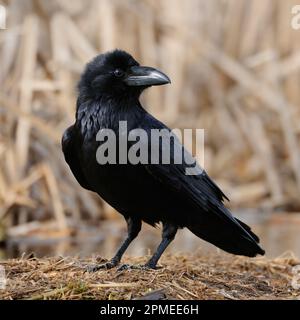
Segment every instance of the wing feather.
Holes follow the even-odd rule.
[[[192,156],[183,146],[178,139],[175,139],[176,148],[172,149],[170,159],[172,164],[150,164],[144,165],[149,174],[150,174],[175,192],[180,192],[181,196],[183,194],[190,203],[199,208],[199,214],[211,214],[216,215],[226,223],[230,224],[234,228],[243,235],[248,238],[249,237],[255,241],[256,240],[245,226],[239,223],[239,220],[235,219],[229,210],[223,205],[224,199],[229,200],[217,185],[198,164],[195,160],[193,166],[199,174],[191,175],[187,175],[185,170],[191,167],[190,163],[191,163]],[[153,128],[170,129],[148,114],[142,126],[144,129],[149,130],[148,134],[150,135],[150,129]],[[174,164],[175,152],[183,152],[183,153],[188,161],[178,164]],[[159,151],[161,154],[163,147],[163,142],[161,142]]]
[[[86,179],[82,170],[76,149],[76,134],[75,130],[73,126],[71,126],[65,131],[63,136],[62,139],[62,148],[66,162],[67,162],[72,172],[76,179],[83,188],[93,191]]]

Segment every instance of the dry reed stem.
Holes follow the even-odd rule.
[[[300,56],[299,51],[300,33],[290,27],[290,9],[297,1],[244,0],[132,1],[81,0],[75,1],[21,1],[11,0],[6,3],[9,14],[8,29],[0,32],[1,84],[0,103],[0,220],[4,219],[7,226],[25,225],[35,220],[35,210],[40,209],[46,215],[54,208],[50,221],[56,220],[63,229],[68,218],[75,221],[111,216],[109,207],[92,194],[83,191],[71,175],[61,155],[60,140],[63,130],[73,122],[76,99],[76,83],[85,63],[98,53],[118,47],[129,50],[141,63],[160,68],[171,77],[173,85],[149,90],[142,98],[145,105],[153,114],[173,127],[206,128],[205,163],[210,175],[217,179],[231,196],[231,205],[235,207],[265,205],[275,206],[286,205],[299,212],[300,172],[299,134],[300,103],[299,82]],[[46,176],[50,177],[51,188],[45,187],[45,177],[23,184],[31,179],[32,170],[46,163]]]

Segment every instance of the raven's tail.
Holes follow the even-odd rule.
[[[250,227],[236,218],[232,217],[234,221],[226,221],[215,215],[206,216],[205,220],[195,224],[187,226],[190,231],[200,238],[209,242],[213,244],[221,249],[230,253],[238,255],[242,255],[250,257],[255,257],[257,254],[264,255],[265,251],[259,246],[259,238],[252,232]]]

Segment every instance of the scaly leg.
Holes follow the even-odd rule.
[[[141,229],[141,220],[130,217],[126,219],[128,228],[128,234],[126,238],[122,244],[113,258],[108,262],[103,264],[91,266],[87,269],[89,270],[87,271],[94,272],[101,269],[110,269],[118,265],[124,253],[132,241],[136,238],[139,233]]]
[[[136,266],[126,265],[126,264],[119,267],[118,270],[121,271],[127,269],[156,269],[156,266],[159,259],[167,247],[173,240],[174,239],[178,229],[178,227],[174,225],[167,223],[163,224],[162,240],[158,247],[156,251],[146,264],[142,266]]]
[[[174,239],[178,229],[178,227],[167,223],[163,225],[163,227],[162,240],[158,247],[156,251],[153,255],[145,265],[147,267],[153,269],[155,269],[158,261],[165,250],[168,246]]]

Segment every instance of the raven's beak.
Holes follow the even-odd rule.
[[[162,85],[166,84],[171,83],[169,77],[160,71],[150,67],[138,66],[132,66],[127,76],[124,80],[127,85],[132,86],[147,86]]]

